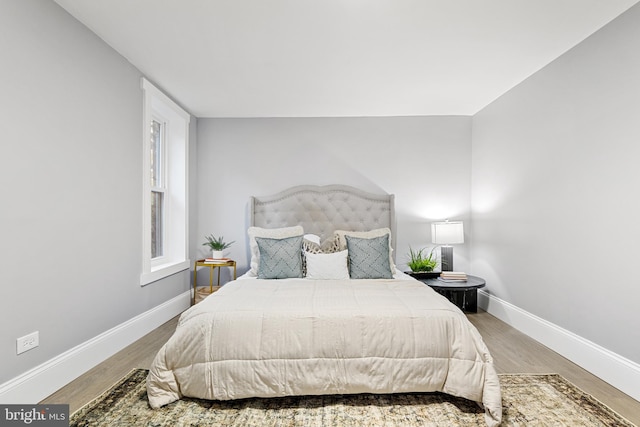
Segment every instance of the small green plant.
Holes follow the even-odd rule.
[[[219,237],[217,238],[212,235],[205,237],[207,241],[202,246],[209,246],[211,250],[220,251],[228,248],[236,241],[232,241],[228,243],[224,242],[224,237]]]
[[[434,247],[426,256],[426,247],[415,251],[409,246],[409,262],[407,262],[407,266],[414,272],[429,272],[433,271],[436,267],[438,263]]]

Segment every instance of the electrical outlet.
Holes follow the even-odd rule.
[[[32,333],[16,339],[16,348],[17,354],[20,354],[36,347],[38,347],[39,343],[39,331],[37,331]]]

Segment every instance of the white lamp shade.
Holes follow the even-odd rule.
[[[432,243],[444,245],[464,243],[464,236],[463,221],[448,221],[446,222],[437,222],[431,224],[432,239]]]

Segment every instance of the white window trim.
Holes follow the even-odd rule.
[[[188,151],[190,115],[147,80],[142,77],[143,101],[143,168],[142,269],[139,283],[143,286],[189,268],[190,264],[188,257]],[[165,200],[169,205],[165,211],[164,237],[165,247],[164,256],[151,260],[151,214],[150,149],[149,126],[153,117],[162,117],[166,124],[165,133],[167,172],[167,188],[168,196]]]

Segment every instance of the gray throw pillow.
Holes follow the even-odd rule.
[[[389,234],[380,237],[368,238],[360,238],[349,236],[345,236],[347,244],[349,263],[349,272],[351,279],[389,279],[393,278],[390,265],[389,256]]]
[[[273,279],[296,278],[302,277],[302,236],[298,236],[280,239],[255,237],[259,249],[260,257],[257,274],[259,279]]]

